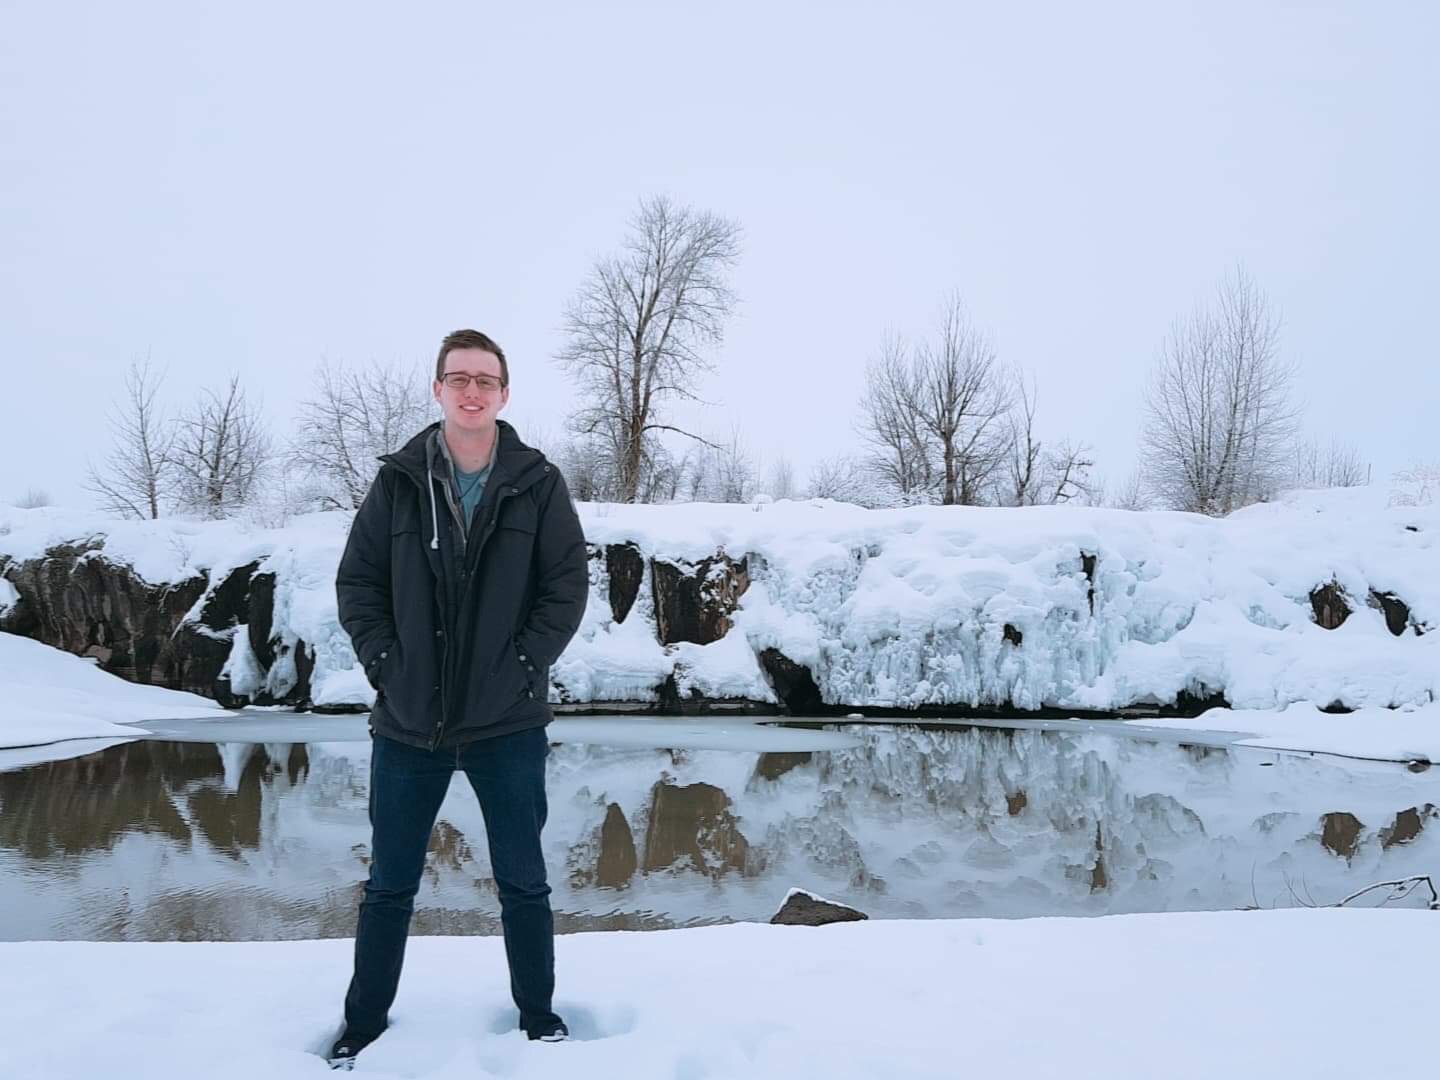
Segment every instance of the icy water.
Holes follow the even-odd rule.
[[[545,836],[559,930],[648,929],[770,917],[791,886],[803,886],[881,917],[1021,916],[1330,904],[1371,882],[1435,871],[1440,853],[1440,771],[1227,746],[1224,739],[1151,741],[1062,725],[938,726],[834,724],[802,731],[754,727],[740,734],[720,721],[608,721],[557,721],[549,771],[550,819]],[[315,717],[225,733],[257,742],[137,741],[53,761],[0,757],[0,939],[235,940],[349,936],[368,861],[367,789],[369,749],[354,718]],[[498,907],[479,811],[462,777],[456,777],[433,837],[415,920],[416,933],[497,933]]]

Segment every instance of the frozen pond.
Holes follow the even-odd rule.
[[[640,929],[768,918],[792,885],[850,902],[876,917],[1011,916],[1270,907],[1332,902],[1375,881],[1434,871],[1440,851],[1440,770],[1239,747],[1222,736],[1119,733],[1101,723],[905,725],[834,722],[785,728],[749,719],[594,718],[557,720],[549,768],[550,818],[545,834],[559,930]],[[221,724],[149,725],[156,738],[121,744],[0,752],[0,939],[227,940],[349,936],[368,859],[367,787],[369,746],[363,718],[254,713]],[[458,776],[435,829],[416,915],[416,933],[498,933],[498,909],[478,807]]]

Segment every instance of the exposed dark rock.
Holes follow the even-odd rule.
[[[1173,706],[1162,707],[1159,711],[1161,715],[1196,716],[1212,708],[1230,708],[1230,704],[1222,691],[1211,691],[1202,684],[1193,688],[1184,688],[1179,691]]]
[[[1430,803],[1422,807],[1413,807],[1397,813],[1393,825],[1381,829],[1379,834],[1382,849],[1387,849],[1395,845],[1409,842],[1417,838],[1422,832],[1425,820],[1436,816],[1436,807]]]
[[[1091,553],[1081,552],[1082,570],[1088,582],[1087,599],[1090,613],[1094,614],[1094,601],[1095,589],[1094,585],[1097,556]]]
[[[1010,816],[1018,816],[1026,808],[1028,801],[1027,793],[1022,789],[1015,792],[1016,793],[1006,795],[1007,811]]]
[[[1090,891],[1094,893],[1104,891],[1108,886],[1108,876],[1104,859],[1104,843],[1100,825],[1097,821],[1095,832],[1095,860],[1090,879]]]
[[[819,689],[808,667],[792,661],[776,648],[764,648],[759,655],[760,664],[776,695],[792,715],[812,715],[824,712],[826,707]]]
[[[1352,612],[1346,592],[1334,581],[1313,590],[1310,595],[1314,621],[1324,629],[1337,629]]]
[[[1020,629],[1009,623],[1005,623],[1003,630],[1003,640],[1017,647],[1021,645],[1023,640],[1023,635]]]
[[[192,690],[191,657],[184,640],[176,638],[174,630],[205,589],[205,578],[197,576],[175,585],[157,586],[143,581],[128,567],[105,559],[99,539],[52,547],[41,558],[7,564],[5,575],[19,593],[19,600],[0,620],[0,630],[25,636],[77,655],[95,657],[103,669],[133,682]]]
[[[800,752],[765,752],[760,754],[756,764],[755,775],[764,780],[773,781],[793,770],[809,763],[812,759],[812,751]]]
[[[315,665],[313,653],[313,649],[302,640],[297,640],[295,647],[295,661],[298,680],[288,696],[288,700],[297,707],[310,704],[312,678]]]
[[[637,545],[628,542],[623,544],[611,544],[606,546],[605,551],[610,605],[615,622],[622,624],[629,613],[638,594],[644,571],[644,560]]]
[[[633,834],[625,815],[617,803],[608,804],[606,816],[600,830],[600,850],[595,871],[595,882],[599,887],[622,888],[629,884],[638,867],[638,859]]]
[[[1353,707],[1349,706],[1338,700],[1337,700],[1320,707],[1319,711],[1329,714],[1340,715],[1348,714],[1355,711]]]
[[[867,914],[855,908],[823,899],[800,890],[793,890],[769,922],[774,925],[819,926],[833,923],[868,920]]]
[[[677,712],[681,711],[682,700],[677,681],[672,670],[656,689],[658,707],[665,712]]]
[[[258,573],[253,572],[249,580],[249,617],[245,620],[251,649],[260,667],[267,670],[275,663],[277,638],[272,637],[274,601],[276,579],[274,572]]]
[[[249,622],[251,617],[250,597],[252,580],[258,569],[259,562],[255,561],[229,570],[224,579],[209,593],[201,607],[198,618],[201,625],[213,631],[224,631]]]
[[[1190,759],[1198,763],[1213,757],[1224,759],[1228,757],[1228,753],[1225,748],[1195,743],[1184,742],[1177,744],[1177,749],[1184,751]]]
[[[643,864],[645,872],[664,870],[680,863],[688,863],[690,869],[717,878],[729,870],[744,871],[749,847],[730,810],[731,800],[722,789],[705,783],[680,786],[660,781],[652,790]]]
[[[1383,612],[1387,627],[1393,635],[1398,636],[1403,634],[1410,622],[1410,611],[1407,604],[1394,594],[1389,592],[1381,593],[1371,588],[1369,595],[1369,605]]]
[[[1321,844],[1333,853],[1348,860],[1352,858],[1358,849],[1359,837],[1365,826],[1354,815],[1347,812],[1333,812],[1323,815],[1322,822]]]
[[[749,584],[748,563],[743,557],[738,563],[723,552],[694,564],[651,559],[651,570],[657,637],[662,644],[672,644],[684,641],[707,645],[724,637],[731,627],[730,617]]]

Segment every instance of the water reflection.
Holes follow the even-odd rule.
[[[1032,915],[1270,906],[1333,901],[1368,883],[1432,870],[1440,841],[1440,779],[1391,766],[1048,731],[849,726],[861,743],[853,749],[769,752],[624,749],[564,744],[551,754],[546,842],[560,931],[657,928],[769,917],[790,885],[804,886],[882,916]],[[0,937],[126,940],[294,938],[349,935],[368,862],[367,744],[225,744],[138,742],[0,774]],[[479,810],[463,780],[451,787],[431,843],[415,921],[416,933],[498,934],[498,907]]]

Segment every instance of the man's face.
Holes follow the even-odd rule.
[[[482,388],[472,377],[461,390],[450,386],[445,379],[434,381],[433,395],[441,407],[447,429],[463,431],[479,431],[493,425],[498,414],[508,402],[508,387]],[[497,384],[502,377],[500,361],[495,354],[480,348],[453,348],[446,354],[445,376],[462,374],[487,377]]]

